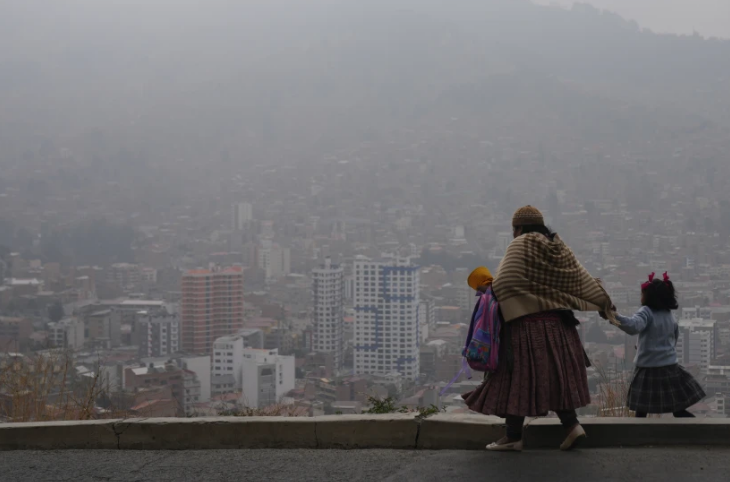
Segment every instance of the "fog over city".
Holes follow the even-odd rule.
[[[478,266],[491,270],[499,299],[500,263],[521,236],[518,208],[549,227],[549,242],[563,242],[611,300],[607,305],[574,296],[575,325],[586,354],[587,400],[576,409],[579,418],[641,414],[624,402],[643,346],[611,314],[630,315],[647,306],[641,287],[650,273],[669,273],[677,298],[676,362],[702,386],[703,398],[685,409],[696,417],[724,418],[730,415],[730,85],[730,3],[726,0],[534,0],[23,0],[0,0],[0,422],[146,417],[286,415],[292,417],[409,411],[424,417],[440,412],[463,414],[475,409],[460,396],[482,386],[482,372],[469,378],[460,370],[477,297],[469,275]]]
[[[533,3],[544,5],[551,5],[569,7],[577,3],[586,3],[598,8],[608,10],[638,22],[642,27],[660,33],[691,34],[695,32],[707,37],[730,38],[730,3],[723,0],[591,0],[580,2],[572,0],[538,0]]]

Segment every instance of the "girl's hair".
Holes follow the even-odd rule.
[[[516,226],[521,228],[521,233],[522,235],[535,232],[542,234],[552,239],[555,233],[554,233],[549,226],[543,225],[526,225],[522,226]]]
[[[668,311],[678,309],[678,304],[675,291],[673,284],[670,280],[665,281],[656,279],[642,290],[644,297],[644,305],[655,311]]]

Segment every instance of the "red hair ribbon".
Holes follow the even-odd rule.
[[[648,281],[644,282],[641,286],[642,290],[646,289],[653,281],[655,276],[655,275],[654,271],[652,273],[648,275]],[[669,283],[670,279],[667,272],[663,272],[663,279],[664,283]]]
[[[653,282],[655,274],[653,271],[652,273],[648,275],[648,281],[642,283],[641,288],[643,290],[645,289]]]

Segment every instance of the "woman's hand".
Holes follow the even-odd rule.
[[[605,311],[599,311],[598,313],[601,318],[605,320],[608,320],[608,318]],[[616,313],[616,309],[615,305],[612,304],[610,308],[612,312]]]

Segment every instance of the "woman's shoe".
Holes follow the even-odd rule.
[[[581,443],[586,439],[586,434],[584,430],[581,425],[577,425],[571,429],[566,438],[560,446],[560,450],[566,451],[571,450],[577,446]]]
[[[523,444],[522,440],[517,441],[513,442],[509,442],[509,440],[507,437],[503,437],[503,438],[486,446],[486,450],[491,451],[501,451],[505,452],[510,451],[521,452],[523,448]]]

